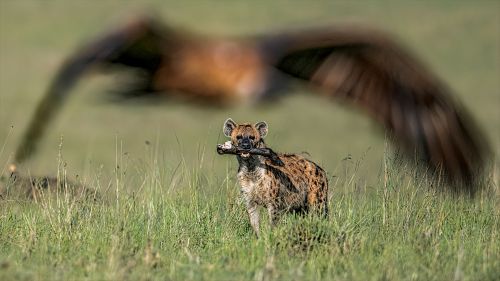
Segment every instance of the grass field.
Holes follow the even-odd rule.
[[[147,101],[115,103],[106,100],[107,93],[125,73],[117,75],[94,75],[82,80],[44,140],[37,155],[20,170],[33,175],[56,175],[83,182],[98,192],[100,196],[71,196],[67,191],[39,198],[37,202],[16,197],[0,201],[0,280],[421,280],[499,280],[500,276],[500,194],[498,186],[498,168],[492,169],[491,184],[473,200],[443,195],[430,187],[411,167],[400,163],[385,147],[384,134],[363,115],[313,96],[305,88],[276,105],[257,108],[208,109],[170,101],[154,104]],[[203,32],[219,34],[249,34],[293,27],[352,22],[377,26],[395,34],[446,81],[483,127],[497,155],[500,147],[500,1],[451,1],[405,2],[395,1],[342,3],[283,1],[266,2],[222,1],[217,2],[187,1],[124,2],[117,1],[0,1],[0,171],[4,175],[21,134],[37,103],[61,62],[81,42],[108,27],[118,24],[138,11],[153,10],[173,23]],[[271,125],[267,144],[279,151],[306,152],[328,172],[331,188],[330,217],[326,222],[313,217],[285,217],[273,232],[265,227],[261,240],[253,237],[235,179],[236,159],[215,155],[215,144],[223,141],[221,124],[229,116],[238,121],[266,121]]]

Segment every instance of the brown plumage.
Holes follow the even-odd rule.
[[[449,93],[449,89],[415,58],[388,36],[378,31],[360,27],[333,27],[272,34],[262,36],[239,38],[212,38],[170,28],[151,18],[141,18],[92,41],[78,50],[66,62],[59,71],[37,109],[16,154],[16,161],[21,162],[31,155],[48,124],[77,80],[89,69],[120,65],[141,70],[141,88],[129,90],[135,94],[158,93],[166,95],[176,93],[192,101],[203,101],[213,105],[228,105],[238,103],[255,103],[264,99],[282,96],[292,80],[298,79],[307,83],[323,95],[355,106],[366,112],[385,127],[403,147],[410,151],[418,151],[432,170],[438,170],[470,192],[474,192],[473,184],[484,167],[489,150],[484,138],[465,111]]]

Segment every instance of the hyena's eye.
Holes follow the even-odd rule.
[[[236,138],[238,140],[242,139],[242,135],[237,135]]]

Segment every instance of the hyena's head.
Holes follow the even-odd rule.
[[[224,122],[223,129],[224,135],[231,138],[232,145],[244,149],[250,149],[252,148],[263,147],[263,139],[267,134],[268,130],[268,126],[266,122],[259,122],[253,125],[248,123],[238,124],[234,122],[231,117]]]

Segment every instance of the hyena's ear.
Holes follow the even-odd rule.
[[[228,118],[224,123],[223,128],[223,132],[225,136],[230,137],[233,130],[236,128],[237,124],[230,118]]]
[[[255,128],[257,129],[259,133],[261,138],[263,138],[267,135],[268,131],[268,126],[266,122],[259,122],[255,124]]]

